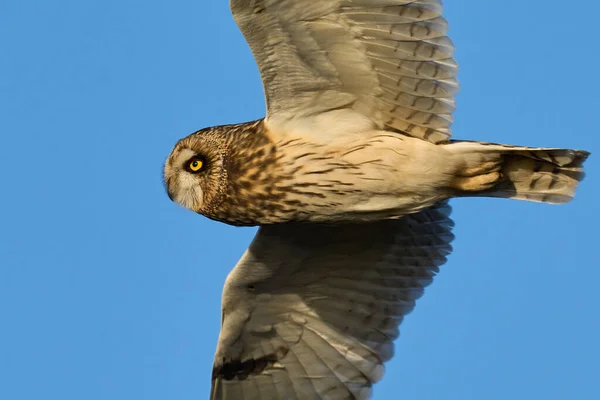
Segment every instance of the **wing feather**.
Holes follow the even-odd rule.
[[[267,104],[267,124],[271,130],[288,133],[333,135],[377,128],[399,131],[438,143],[449,139],[454,107],[454,96],[458,89],[457,66],[453,58],[454,47],[447,35],[448,25],[442,14],[441,0],[231,0],[232,14],[254,53],[263,81]]]
[[[227,279],[223,294],[223,323],[214,363],[211,399],[326,399],[369,398],[373,384],[383,377],[383,363],[394,357],[394,341],[399,335],[398,327],[445,261],[453,236],[448,204],[440,205],[400,219],[358,224],[330,225],[308,224],[287,224],[261,227],[250,247]]]

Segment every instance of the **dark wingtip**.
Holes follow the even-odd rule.
[[[591,154],[591,152],[583,150],[576,150],[576,159],[579,160],[580,163],[583,163]]]

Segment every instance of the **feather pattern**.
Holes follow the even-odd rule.
[[[275,0],[231,0],[232,14],[254,53],[263,81],[267,104],[267,124],[270,130],[311,135],[318,131],[321,135],[344,134],[372,129],[395,130],[436,143],[449,139],[455,93],[459,87],[456,77],[457,65],[453,58],[454,46],[446,35],[447,23],[443,17],[441,0]],[[332,129],[332,121],[338,129]]]
[[[255,239],[226,280],[222,301],[222,324],[213,369],[211,396],[212,400],[325,399],[367,399],[384,373],[384,363],[392,358],[400,325],[446,260],[452,237],[447,198],[469,196],[503,197],[551,203],[570,202],[583,175],[583,163],[590,153],[584,151],[449,140],[457,84],[455,63],[440,0],[230,0],[234,17],[254,53],[263,81],[267,104],[267,118],[246,123],[211,127],[197,131],[177,143],[163,169],[168,197],[189,209],[213,219],[234,225],[261,225]]]
[[[399,335],[398,326],[430,283],[451,250],[453,222],[449,219],[450,208],[445,202],[437,206],[401,219],[370,223],[333,225],[313,224],[286,224],[261,227],[250,247],[227,279],[223,294],[223,320],[213,371],[212,399],[368,399],[372,385],[383,377],[383,363],[393,357],[393,342]]]

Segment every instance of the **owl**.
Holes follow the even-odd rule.
[[[451,126],[457,88],[457,68],[440,0],[230,0],[232,14],[250,46],[259,67],[267,103],[267,116],[257,121],[204,128],[178,141],[164,165],[164,180],[169,197],[180,205],[214,220],[237,226],[261,226],[253,242],[226,280],[222,300],[222,324],[213,367],[211,399],[367,399],[383,374],[383,364],[393,356],[393,347],[402,318],[410,312],[451,251],[450,197],[496,197],[562,204],[572,199],[583,174],[582,165],[589,153],[577,150],[527,147],[451,139]]]

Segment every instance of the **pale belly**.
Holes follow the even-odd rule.
[[[317,221],[366,220],[396,218],[416,212],[451,196],[448,188],[457,168],[456,163],[450,153],[442,146],[391,132],[377,131],[332,143],[305,142],[304,144],[279,148],[286,156],[282,161],[282,175],[291,177],[283,183],[290,199],[300,205],[293,219]]]

